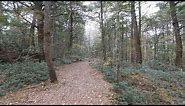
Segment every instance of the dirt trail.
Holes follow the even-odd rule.
[[[0,98],[0,104],[17,104],[15,105],[22,104],[28,104],[35,105],[33,104],[44,105],[53,105],[51,104],[60,105],[111,105],[112,103],[112,99],[111,101],[112,95],[111,89],[111,84],[103,80],[103,75],[90,67],[88,62],[78,62],[73,64],[65,65],[61,66],[57,72],[58,82],[58,84],[52,84],[48,82],[45,84],[41,84],[37,87],[32,88],[28,88],[28,87],[19,91],[15,93],[9,94],[2,98]]]

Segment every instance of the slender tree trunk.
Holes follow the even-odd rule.
[[[158,44],[157,46],[159,37],[157,34],[157,29],[155,25],[155,31],[154,29],[155,34],[154,43],[154,58],[156,61],[157,57],[157,48]]]
[[[112,38],[110,33],[112,32],[109,32],[108,35],[108,45],[109,57],[111,57],[111,47],[112,43],[110,42],[112,42]],[[110,30],[111,30],[111,29],[110,28]]]
[[[176,14],[176,10],[174,9],[176,9],[174,1],[170,1],[169,4],[170,2],[170,9],[173,26],[174,32],[175,32],[176,46],[176,50],[175,48],[176,53],[175,64],[177,67],[182,68],[182,57],[183,51],[182,42],[180,34],[179,26]]]
[[[3,9],[2,5],[2,1],[0,1],[0,17],[3,17],[3,13],[2,9]],[[2,33],[2,24],[0,27],[0,36]]]
[[[139,5],[139,23],[138,21],[139,25],[139,36],[138,34],[139,38],[140,39],[141,39],[141,1],[138,1]],[[139,55],[139,60],[140,58],[139,63],[142,63],[142,59],[141,46],[141,42],[139,39],[140,44],[139,42],[140,46],[139,51],[137,52],[141,53]]]
[[[128,49],[126,48],[128,48],[127,44],[128,36],[126,31],[125,36],[126,41],[125,50],[125,60],[128,61]]]
[[[124,48],[125,50],[124,46],[124,42],[123,44],[124,38],[124,33],[123,29],[123,25],[122,23],[122,28],[121,41],[121,55],[120,59],[121,57],[121,62],[123,62],[124,56]]]
[[[34,10],[33,13],[33,17],[31,26],[30,30],[31,36],[31,44],[34,48],[35,51],[35,43],[34,39],[35,33],[34,35],[35,30],[36,20],[36,15]]]
[[[50,10],[51,5],[51,1],[44,1],[43,4],[45,5],[44,14],[44,52],[46,61],[48,66],[49,76],[51,82],[55,82],[57,81],[57,77],[55,72],[54,67],[52,60],[51,49],[51,42],[52,44],[51,37],[51,31],[52,33],[51,28],[51,23],[52,25],[51,21]]]
[[[138,1],[139,5],[139,35],[141,38],[141,1]]]
[[[132,16],[133,21],[134,33],[134,49],[135,47],[134,52],[134,58],[136,63],[140,63],[141,65],[142,61],[142,57],[141,48],[140,36],[138,31],[137,20],[136,22],[135,8],[135,1],[131,1]]]
[[[166,26],[166,30],[167,36],[170,36],[169,29],[169,23],[167,23]],[[168,55],[169,51],[167,50],[166,49],[167,58],[167,62],[171,63],[170,62],[170,57]],[[168,49],[169,40],[167,40],[166,43],[166,48]]]
[[[73,42],[73,11],[72,2],[74,1],[70,1],[70,33],[69,44],[69,48],[68,46],[69,50],[71,50]]]
[[[91,44],[90,33],[88,35],[88,52],[90,58],[92,53],[91,50]]]
[[[103,5],[102,1],[100,1],[101,9],[100,18],[101,16],[101,28],[102,42],[102,47],[103,45],[102,49],[103,55],[103,60],[106,61],[106,51],[105,38],[104,30],[103,19]]]
[[[111,38],[111,68],[113,68],[113,64],[115,59],[114,58],[114,54],[116,53],[114,53],[115,39],[116,31],[114,29],[112,32],[114,36],[112,37]],[[114,23],[113,25],[113,29],[117,28],[116,27]]]
[[[163,58],[163,62],[165,59],[165,52],[164,52],[166,48],[165,47],[165,41],[163,41],[162,44],[163,52],[163,57],[162,55]],[[162,25],[162,36],[164,40],[165,36],[165,32],[164,34],[165,30],[165,25]]]
[[[101,22],[100,25],[101,30],[102,42],[102,50],[101,59],[102,57],[101,62],[101,71],[103,71],[103,67],[104,63],[106,60],[106,51],[105,38],[104,30],[103,21],[103,4],[101,0],[100,3],[100,10],[101,8],[100,15]]]
[[[183,27],[183,47],[185,47],[185,27]],[[182,25],[185,26],[185,21],[184,22],[183,20]]]
[[[130,55],[131,59],[132,64],[134,61],[134,33],[133,20],[133,13],[134,9],[133,11],[134,8],[132,4],[133,4],[131,0],[131,43],[130,41],[131,45],[131,52],[130,50],[131,56]]]
[[[44,19],[44,16],[42,8],[43,6],[43,1],[34,1],[35,7],[35,11],[37,22],[37,27],[38,33],[37,31],[38,35],[38,42],[39,48],[40,56],[39,60],[42,61],[40,60],[44,60],[44,52],[43,47],[44,33],[43,26],[44,28],[44,21],[43,23]]]
[[[116,30],[117,28],[116,32],[117,30],[116,37],[116,81],[119,82],[121,78],[120,69],[120,68],[121,58],[120,60],[122,53],[121,55],[122,51],[121,53],[122,45],[119,44],[123,41],[120,41],[124,39],[121,38],[122,33],[121,35],[119,30],[120,28],[119,29],[120,25],[120,21],[119,10],[118,8],[117,17],[117,26]]]

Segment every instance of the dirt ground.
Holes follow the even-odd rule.
[[[0,104],[3,105],[9,104],[10,105],[18,105],[22,104],[31,105],[112,105],[113,103],[112,98],[113,94],[111,84],[103,80],[103,74],[90,67],[88,62],[84,61],[86,62],[79,62],[71,64],[65,65],[63,65],[56,71],[58,79],[58,83],[54,84],[52,84],[48,81],[42,83],[37,85],[32,86],[28,86],[16,92],[7,94],[6,96],[0,98]]]

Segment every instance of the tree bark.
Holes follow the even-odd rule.
[[[105,38],[104,30],[103,23],[103,5],[102,1],[100,1],[101,13],[100,12],[101,22],[101,28],[102,42],[102,49],[103,57],[103,61],[106,61],[106,51]]]
[[[176,14],[176,10],[174,9],[176,9],[174,1],[169,1],[170,7],[171,12],[170,10],[173,25],[174,33],[175,31],[176,46],[175,53],[176,51],[175,65],[180,68],[182,68],[182,55],[183,51],[182,42],[180,34],[179,26]]]
[[[121,53],[122,45],[119,44],[123,41],[120,40],[123,40],[121,36],[122,34],[121,35],[119,28],[120,30],[119,26],[120,28],[120,21],[119,10],[118,8],[117,17],[117,28],[116,32],[117,30],[116,37],[116,81],[119,82],[121,78],[120,69],[120,68],[121,58],[120,60],[122,53],[121,55],[122,51]]]
[[[36,19],[36,15],[34,10],[33,12],[33,16],[30,30],[31,36],[31,44],[34,48],[35,51],[35,43],[34,39],[35,33],[34,35],[35,29]]]
[[[125,48],[125,60],[128,61],[128,50],[127,47],[128,49],[127,41],[128,43],[127,39],[128,41],[127,31],[125,34],[126,43]]]
[[[0,1],[0,2],[0,17],[3,17],[3,13],[2,8],[3,10],[2,1]],[[0,36],[2,33],[2,24],[0,27]]]
[[[139,5],[139,35],[141,38],[141,1],[138,1]]]
[[[43,47],[44,33],[43,26],[44,28],[44,21],[43,23],[44,19],[44,16],[42,8],[43,6],[43,1],[34,1],[35,7],[35,11],[37,22],[37,27],[38,33],[37,31],[38,35],[38,42],[39,48],[40,56],[39,60],[42,61],[40,60],[44,60],[44,52]]]
[[[124,41],[123,43],[124,37],[123,25],[122,23],[122,28],[121,41],[121,62],[123,62],[124,56],[124,48],[125,50],[124,45]]]
[[[185,47],[185,27],[183,27],[183,35],[182,40],[183,38],[182,43],[183,41],[183,47]],[[185,26],[185,21],[182,21],[182,25]]]
[[[44,14],[44,51],[45,57],[47,64],[48,68],[49,76],[51,82],[55,82],[57,81],[57,77],[55,72],[54,67],[52,60],[51,49],[51,42],[52,44],[51,37],[51,23],[52,25],[51,21],[50,10],[51,5],[51,1],[44,1],[43,4],[45,5]]]
[[[141,65],[142,61],[142,57],[141,48],[140,36],[138,30],[137,21],[136,21],[135,6],[135,1],[131,1],[132,16],[133,25],[134,29],[134,59],[136,63],[140,63]]]
[[[69,44],[69,48],[68,46],[69,52],[71,50],[73,42],[73,11],[72,2],[74,1],[70,1],[70,33]]]
[[[154,60],[158,59],[157,58],[157,49],[158,45],[159,35],[157,35],[157,29],[155,25],[155,31],[154,29],[155,34],[154,43]]]
[[[100,21],[101,19],[100,26],[101,30],[102,44],[102,48],[101,59],[102,57],[101,62],[101,71],[105,70],[103,68],[104,63],[106,60],[106,51],[105,38],[104,30],[103,25],[103,4],[101,0],[100,2]]]
[[[131,56],[131,62],[134,63],[134,38],[133,35],[134,37],[133,33],[134,31],[133,24],[133,10],[134,8],[132,4],[133,4],[131,1],[131,43],[130,41],[131,45],[131,49],[130,54],[131,52],[130,58]]]

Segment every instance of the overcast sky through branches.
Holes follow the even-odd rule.
[[[98,23],[94,21],[89,20],[86,22],[85,31],[85,35],[88,36],[89,36],[90,33],[90,37],[91,41],[99,34],[100,34],[99,29],[99,25]],[[157,1],[148,1],[146,2],[141,4],[141,9],[142,15],[141,13],[142,17],[144,15],[149,15],[149,16],[158,11],[159,9],[160,8],[156,7],[156,4],[159,2]],[[87,1],[83,3],[86,5],[91,5],[90,1]],[[136,9],[136,14],[138,17],[138,12]]]

